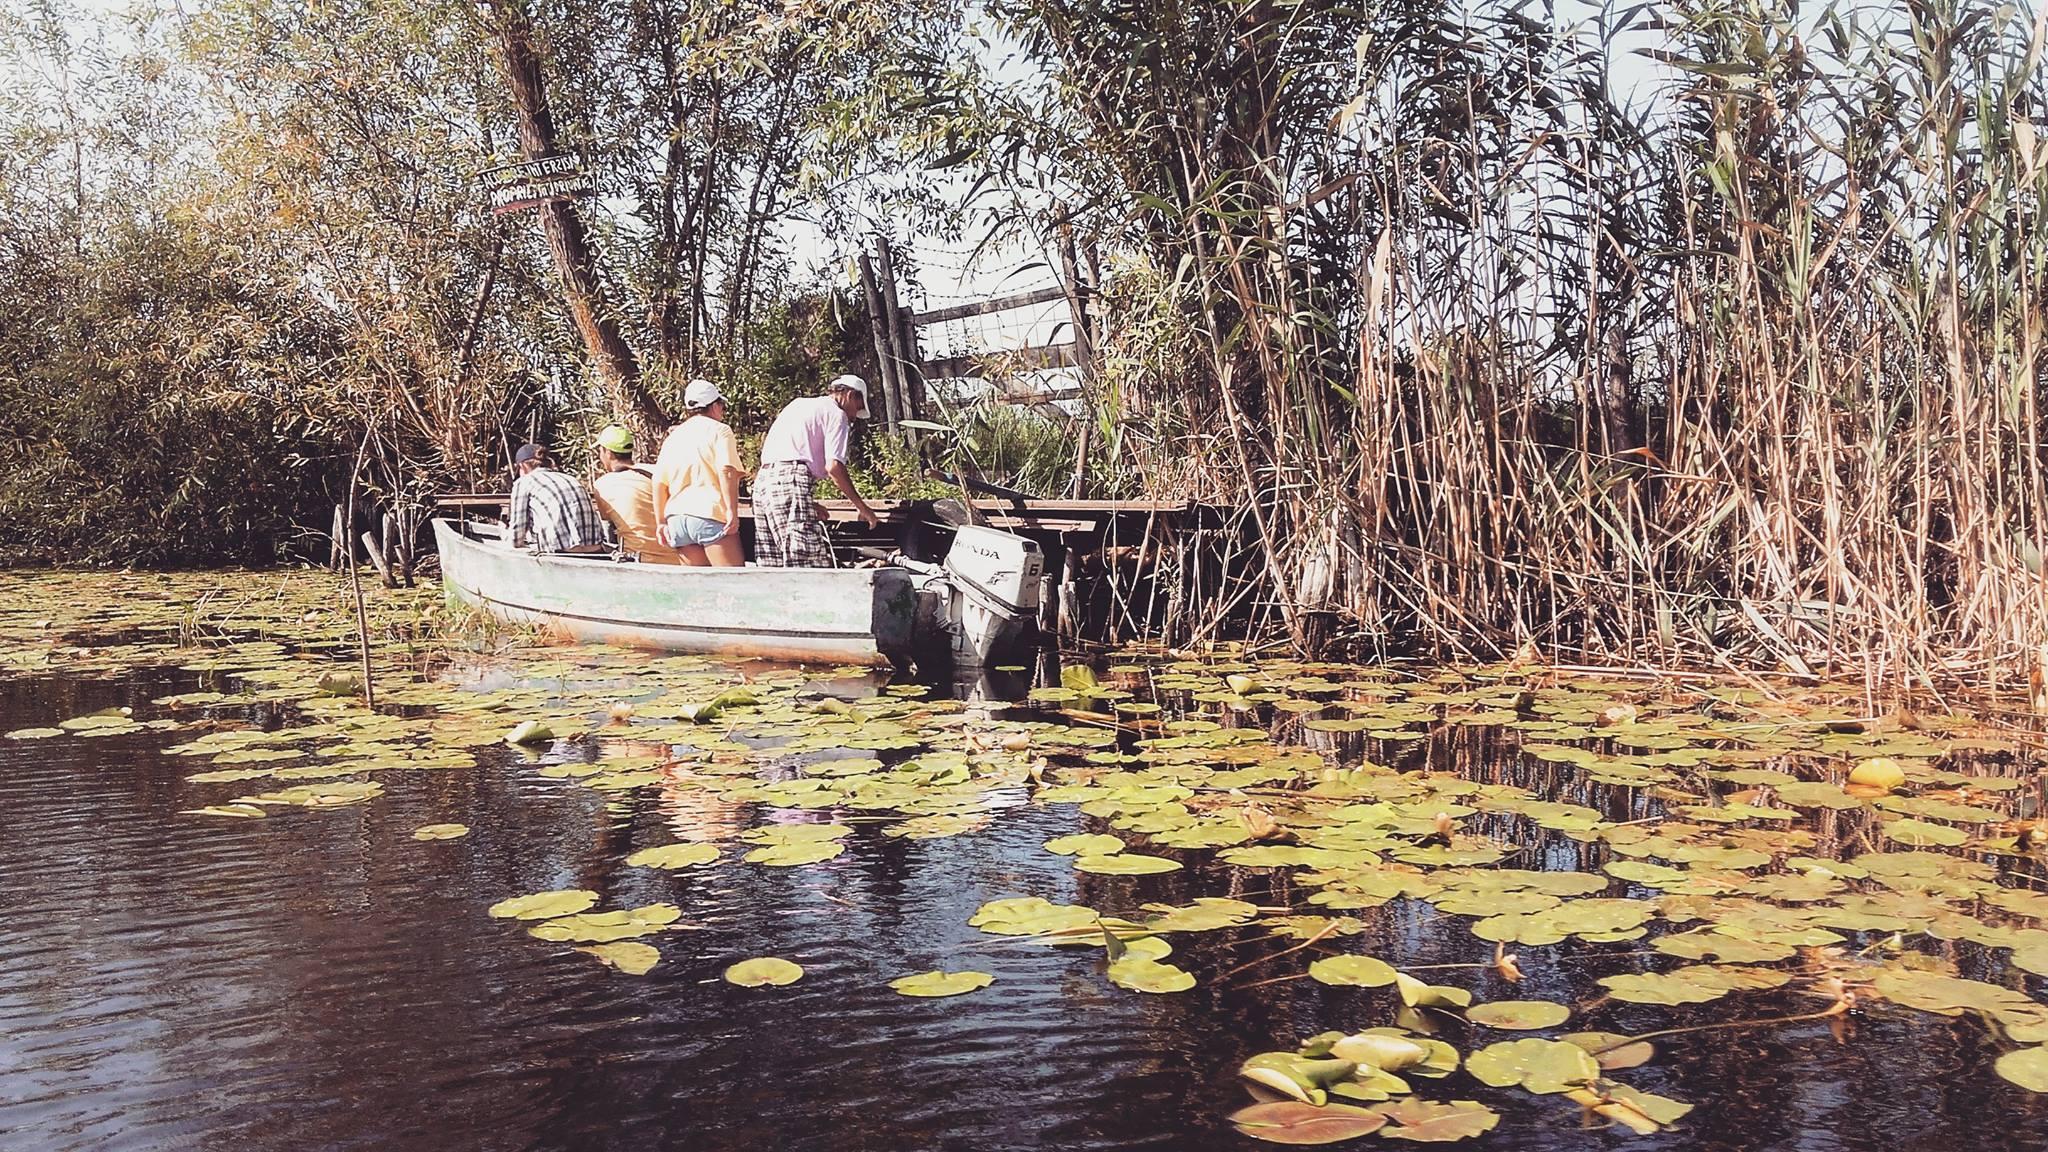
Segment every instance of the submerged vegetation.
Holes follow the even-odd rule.
[[[1016,947],[1063,950],[1082,974],[1133,995],[1174,997],[1255,987],[1319,988],[1261,1048],[1209,1054],[1238,1068],[1249,1098],[1218,1113],[1249,1137],[1299,1145],[1371,1136],[1436,1143],[1484,1136],[1515,1094],[1553,1100],[1592,1124],[1654,1134],[1716,1107],[1665,1077],[1639,1088],[1668,1052],[1727,1033],[1827,1021],[1838,1045],[1860,1045],[1859,1022],[1918,1012],[1965,1021],[1984,1037],[1983,1075],[2047,1091],[2048,1007],[2033,994],[2048,973],[2048,830],[2036,733],[2007,724],[2000,708],[1872,715],[1860,695],[1787,681],[1613,679],[1516,664],[1406,669],[1129,649],[1013,705],[960,703],[913,682],[847,691],[861,670],[740,666],[595,648],[501,647],[498,657],[421,641],[438,608],[407,593],[381,593],[373,607],[380,712],[365,711],[347,654],[351,614],[327,577],[41,576],[6,580],[0,626],[8,677],[113,676],[166,665],[209,686],[160,696],[149,708],[88,714],[0,734],[9,745],[153,732],[191,766],[164,817],[251,827],[282,837],[323,812],[377,804],[439,772],[508,772],[598,795],[607,809],[689,803],[698,834],[617,846],[621,869],[676,877],[717,869],[823,869],[882,840],[997,836],[1026,809],[1071,813],[1070,829],[1039,849],[1088,882],[1086,904],[1027,889],[986,901],[965,920],[985,941],[889,979],[890,990],[967,1011],[1005,986],[984,961]],[[763,994],[834,971],[826,954],[680,956],[674,934],[698,927],[686,897],[628,906],[598,886],[504,893],[474,914],[565,958],[645,979],[723,980]],[[1420,964],[1407,953],[1418,921],[1451,933],[1463,960]],[[463,853],[469,828],[433,822],[407,834],[421,854]]]

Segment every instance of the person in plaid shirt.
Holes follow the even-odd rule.
[[[815,481],[828,478],[853,505],[862,523],[872,529],[880,521],[853,485],[847,467],[852,420],[868,418],[867,385],[860,377],[848,374],[832,380],[824,395],[800,398],[787,405],[772,424],[761,445],[761,465],[754,482],[752,498],[756,531],[756,563],[761,566],[792,567],[834,567],[834,556],[811,495]]]
[[[515,454],[516,478],[511,491],[508,530],[512,546],[542,553],[606,553],[612,549],[606,540],[603,523],[591,497],[577,480],[555,469],[545,447],[530,442],[520,447]]]

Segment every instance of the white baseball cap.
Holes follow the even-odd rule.
[[[698,378],[690,381],[686,387],[684,399],[685,407],[694,410],[704,409],[724,398],[716,385],[707,379]]]
[[[855,392],[861,397],[862,405],[856,416],[862,419],[868,418],[870,414],[868,403],[868,386],[864,379],[855,374],[843,374],[832,380],[828,386],[828,390],[846,389]]]

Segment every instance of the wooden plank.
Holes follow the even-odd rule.
[[[921,326],[1047,303],[1066,299],[1066,290],[1061,285],[1047,287],[970,303],[948,306],[913,314],[910,318],[913,324]]]
[[[926,362],[927,375],[933,379],[955,378],[971,375],[979,362],[991,359],[1000,359],[1024,371],[1075,366],[1079,363],[1074,344],[1066,343],[1005,351],[994,351],[942,358]]]

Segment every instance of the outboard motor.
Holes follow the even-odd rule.
[[[919,631],[932,639],[931,648],[943,647],[955,669],[985,667],[1011,648],[1036,622],[1041,596],[1044,563],[1042,552],[1036,542],[1014,534],[976,526],[960,526],[941,565],[929,565],[897,558],[898,563],[927,577],[922,583],[918,617]]]

